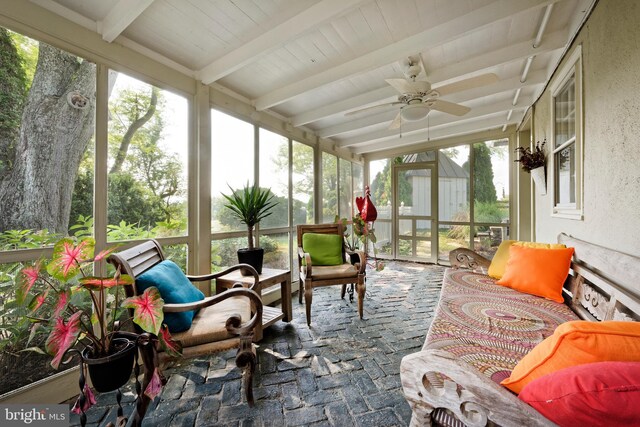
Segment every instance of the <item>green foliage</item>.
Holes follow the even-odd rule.
[[[145,187],[129,173],[124,172],[122,173],[114,173],[109,175],[108,219],[110,223],[115,221],[124,222],[131,224],[137,224],[141,227],[153,227],[156,223],[165,219],[163,212],[160,205],[160,201],[155,198],[151,197],[149,190]]]
[[[228,201],[225,205],[239,220],[247,225],[248,235],[248,249],[254,249],[253,234],[253,227],[263,219],[269,216],[273,213],[273,209],[276,203],[270,189],[261,188],[256,185],[250,186],[248,182],[242,189],[235,190],[230,187],[231,195],[222,195]]]
[[[322,175],[321,179],[322,189],[322,218],[333,218],[338,212],[338,201],[337,196],[338,190],[337,167],[337,157],[327,153],[322,153]]]
[[[475,222],[480,223],[500,223],[503,217],[503,213],[498,203],[484,202],[477,202],[474,206],[474,216]]]
[[[237,249],[245,246],[246,240],[243,238],[229,238],[231,239],[218,240],[212,241],[211,249],[212,261],[212,271],[219,271],[223,267],[228,267],[238,263],[237,253]],[[260,236],[260,245],[264,250],[266,259],[268,258],[268,254],[277,252],[279,248],[278,242],[270,236]]]
[[[393,192],[391,187],[392,179],[392,164],[396,165],[403,164],[403,157],[396,157],[392,160],[387,162],[382,171],[377,173],[371,185],[371,196],[372,198],[378,206],[384,206],[391,202]],[[400,173],[398,178],[399,194],[399,202],[409,206],[413,204],[412,195],[413,188],[405,173]]]
[[[491,203],[495,203],[497,200],[496,190],[493,181],[494,175],[491,160],[491,149],[484,143],[478,143],[473,145],[474,157],[474,169],[473,173],[474,185],[474,199],[476,202]],[[462,167],[469,172],[469,165],[467,161]]]
[[[23,109],[27,94],[27,79],[23,65],[23,60],[16,47],[9,32],[0,26],[0,177],[9,171],[12,166],[21,120]]]

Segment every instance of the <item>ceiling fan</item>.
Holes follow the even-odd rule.
[[[430,111],[434,110],[459,116],[466,114],[471,109],[466,106],[443,100],[441,96],[486,85],[498,81],[498,77],[492,73],[485,74],[438,87],[433,89],[430,82],[425,79],[417,79],[422,72],[426,79],[426,70],[421,54],[417,57],[409,57],[405,63],[405,71],[406,79],[386,79],[385,81],[399,92],[398,101],[381,104],[349,112],[345,115],[356,114],[368,110],[391,105],[401,105],[400,110],[395,118],[390,124],[389,129],[396,129],[400,127],[403,121],[418,121],[426,118]]]

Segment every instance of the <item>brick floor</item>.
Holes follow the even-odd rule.
[[[259,364],[254,381],[255,408],[250,408],[246,403],[241,389],[240,372],[235,365],[235,350],[185,361],[164,373],[170,378],[160,397],[152,403],[143,424],[148,426],[405,426],[409,424],[411,411],[403,396],[399,375],[401,357],[421,349],[439,295],[443,267],[410,263],[390,262],[382,272],[368,271],[366,295],[363,320],[358,319],[356,298],[352,304],[347,298],[340,300],[340,286],[315,289],[312,310],[312,326],[306,326],[304,305],[293,298],[294,320],[290,323],[279,322],[266,330],[258,349]],[[88,413],[89,425],[102,426],[115,420],[114,393],[98,395],[98,402]],[[134,395],[130,389],[124,392],[123,403],[130,405]],[[79,425],[79,418],[73,414],[70,424]]]

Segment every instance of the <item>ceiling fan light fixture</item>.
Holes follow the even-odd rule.
[[[417,104],[415,105],[409,105],[402,108],[401,112],[401,116],[403,120],[411,122],[421,120],[425,118],[428,114],[430,110],[429,107],[423,104]]]

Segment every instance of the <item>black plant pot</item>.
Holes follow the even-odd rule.
[[[112,343],[115,352],[106,357],[98,358],[91,357],[90,352],[91,348],[85,348],[82,352],[83,362],[88,365],[89,375],[94,388],[99,392],[107,392],[115,390],[126,384],[130,377],[133,366],[136,347],[135,342],[125,338],[113,338]]]
[[[241,248],[243,249],[238,249],[237,254],[239,263],[243,263],[251,265],[260,274],[262,273],[262,269],[264,254],[264,248],[253,248],[255,249]],[[241,274],[245,276],[252,275],[247,269],[241,269]]]

